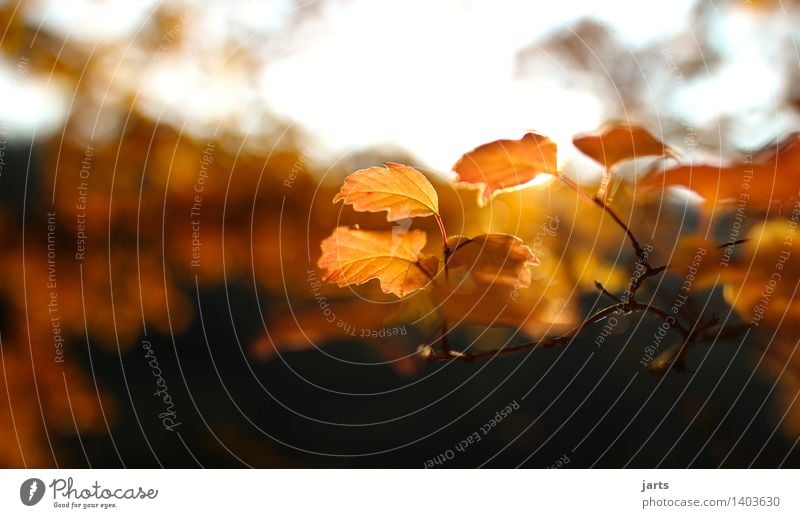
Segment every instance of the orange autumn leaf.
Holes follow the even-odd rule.
[[[356,171],[346,178],[343,186],[333,199],[333,204],[341,200],[346,204],[351,204],[354,210],[361,212],[378,212],[386,210],[388,222],[407,218],[431,216],[439,212],[437,193],[424,175],[412,167],[395,163],[387,162],[385,167],[378,166]]]
[[[447,275],[440,275],[433,285],[432,295],[440,314],[453,326],[474,326],[511,327],[531,336],[558,329],[563,324],[571,321],[570,306],[558,297],[543,297],[543,284],[533,284],[531,266],[538,263],[532,251],[518,238],[505,234],[488,234],[469,238],[455,235],[448,240],[449,254]]]
[[[518,140],[498,140],[480,146],[462,156],[452,169],[458,174],[457,187],[478,189],[478,204],[484,206],[496,193],[524,185],[542,173],[557,174],[557,145],[547,137],[533,133],[529,133]]]
[[[661,188],[669,186],[680,186],[688,188],[703,197],[707,203],[713,205],[740,200],[753,208],[765,208],[798,198],[800,191],[800,176],[797,172],[800,168],[800,133],[792,133],[776,145],[767,147],[740,161],[726,165],[698,164],[684,164],[669,168],[658,174],[654,174],[644,178],[640,185],[645,188]]]
[[[530,266],[536,263],[536,259],[532,251],[517,237],[505,234],[487,234],[469,238],[458,236],[448,238],[448,246],[451,252],[448,262],[448,271],[456,274],[461,271],[475,281],[488,284],[500,284],[519,287],[530,287],[531,277]]]
[[[665,144],[655,137],[643,127],[627,123],[608,123],[593,132],[579,134],[574,136],[573,143],[578,150],[595,161],[603,165],[608,169],[621,162],[647,156],[671,156],[674,152]]]
[[[362,284],[372,279],[378,279],[382,291],[399,297],[403,297],[427,285],[435,275],[438,267],[438,259],[420,253],[426,242],[426,233],[420,230],[414,230],[404,233],[389,231],[372,231],[337,227],[330,236],[321,242],[322,254],[317,264],[324,272],[324,281],[336,283],[340,287]]]
[[[533,337],[568,330],[578,317],[575,301],[554,278],[527,281],[527,276],[533,276],[529,264],[519,267],[520,276],[519,283],[507,275],[504,282],[492,282],[484,276],[449,268],[448,276],[440,275],[433,284],[432,297],[440,314],[451,327],[466,326],[506,327],[517,329],[522,334]],[[503,266],[494,265],[494,274],[503,270]],[[522,285],[529,281],[529,286]],[[487,270],[486,274],[494,275]]]

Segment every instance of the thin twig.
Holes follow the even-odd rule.
[[[454,359],[467,362],[472,362],[476,360],[497,356],[511,354],[540,347],[551,347],[565,344],[586,327],[602,320],[613,314],[618,312],[617,306],[612,306],[599,311],[565,334],[560,336],[552,337],[545,337],[536,341],[500,349],[488,350],[475,353],[465,353],[454,351],[447,352],[441,351],[437,351],[429,346],[424,352],[429,360],[441,360]]]
[[[696,342],[707,340],[709,331],[718,325],[718,320],[713,320],[691,331],[678,322],[665,311],[658,307],[642,303],[620,303],[600,310],[586,319],[573,329],[562,335],[551,337],[545,337],[538,340],[504,348],[483,351],[476,353],[466,353],[455,351],[437,351],[430,347],[425,351],[429,360],[455,360],[470,362],[491,357],[507,355],[533,349],[564,345],[574,338],[590,325],[597,323],[614,314],[624,314],[636,311],[646,312],[657,316],[668,324],[670,328],[677,332],[682,338],[681,346],[686,348],[679,353],[684,356],[690,345]],[[747,324],[741,324],[727,327],[713,333],[715,338],[725,339],[735,336],[751,326]]]
[[[558,176],[562,181],[583,197],[603,210],[625,232],[637,258],[635,270],[625,296],[621,298],[611,293],[600,283],[595,280],[595,285],[600,292],[617,303],[599,310],[585,319],[563,335],[544,337],[537,340],[513,346],[473,353],[468,353],[450,350],[446,340],[447,324],[443,322],[442,350],[438,351],[431,346],[423,346],[420,351],[430,360],[457,360],[467,362],[504,355],[512,354],[541,347],[549,347],[565,345],[588,327],[615,314],[627,314],[635,312],[649,313],[661,319],[673,330],[681,336],[682,342],[671,366],[680,370],[684,368],[686,355],[690,345],[713,334],[710,330],[716,329],[715,338],[725,338],[736,335],[749,325],[730,326],[720,329],[718,318],[713,317],[703,324],[697,322],[688,329],[667,311],[657,306],[635,300],[635,296],[645,280],[666,271],[668,265],[653,267],[648,260],[648,252],[640,243],[630,228],[606,203],[596,196],[591,196],[572,180],[563,176]],[[443,235],[446,270],[450,252],[441,219],[437,214],[437,220]],[[741,244],[747,240],[738,240],[720,246],[720,248]],[[639,268],[644,268],[643,272],[639,273]]]
[[[741,239],[733,241],[732,241],[718,245],[717,247],[718,249],[722,249],[735,246],[741,244],[748,242],[748,239]]]
[[[605,211],[626,234],[630,241],[638,259],[639,259],[646,268],[650,269],[650,265],[647,261],[647,252],[642,247],[637,239],[626,223],[604,202],[599,197],[593,197],[592,199],[593,203]]]
[[[643,274],[634,277],[629,290],[632,297],[647,278],[657,275],[667,269],[668,265],[664,265],[657,267],[653,267],[648,260],[648,253],[640,243],[630,228],[606,203],[596,196],[591,196],[576,183],[567,177],[561,175],[559,177],[564,183],[575,191],[584,198],[597,206],[609,215],[614,222],[624,231],[630,242],[637,258],[637,262],[643,266],[645,270]]]
[[[442,240],[444,257],[445,266],[450,254],[447,235],[443,220],[440,214],[436,213],[434,215],[438,225],[440,232]]]
[[[619,303],[624,303],[624,301],[620,298],[607,290],[600,282],[595,280],[594,283],[596,288],[603,294],[615,301]]]

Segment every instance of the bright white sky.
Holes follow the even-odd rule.
[[[517,69],[517,53],[568,23],[591,16],[612,31],[616,38],[632,48],[664,38],[684,28],[694,1],[646,2],[639,0],[560,0],[553,2],[444,0],[434,1],[350,0],[307,4],[308,15],[290,29],[286,27],[293,1],[215,1],[185,3],[197,6],[197,45],[207,48],[234,26],[245,45],[265,35],[279,34],[280,48],[264,58],[265,67],[253,77],[225,76],[203,66],[203,52],[163,59],[155,70],[148,71],[137,87],[148,110],[166,108],[179,118],[209,125],[224,117],[245,121],[260,117],[258,105],[306,129],[327,153],[327,157],[388,143],[405,149],[435,169],[448,170],[458,156],[482,142],[499,138],[517,138],[531,128],[548,135],[567,150],[573,133],[593,129],[604,121],[601,101],[584,86],[570,86],[569,70],[522,76]],[[732,16],[716,27],[733,60],[717,76],[682,91],[676,109],[701,122],[722,113],[770,104],[781,88],[780,77],[765,59],[751,18]],[[133,35],[154,7],[155,1],[104,0],[41,1],[27,16],[43,27],[91,45],[106,38]],[[15,77],[13,63],[0,63],[7,73],[0,76],[0,117],[17,130],[56,128],[73,93],[39,79]]]
[[[305,37],[283,58],[265,70],[262,80],[267,102],[274,111],[301,122],[336,150],[346,151],[385,141],[404,147],[437,169],[449,168],[458,156],[480,143],[499,138],[519,138],[526,130],[536,129],[557,140],[568,141],[577,128],[592,129],[601,123],[601,107],[591,92],[563,89],[563,77],[520,78],[517,72],[517,52],[579,15],[592,14],[609,23],[634,45],[681,26],[691,1],[659,3],[662,7],[644,7],[645,2],[562,0],[555,2],[472,2],[455,0],[434,2],[380,2],[364,0],[335,5],[326,10],[321,20],[306,27]],[[655,21],[655,25],[641,23],[645,15]]]

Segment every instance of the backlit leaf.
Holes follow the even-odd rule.
[[[456,186],[477,189],[479,206],[485,205],[496,193],[524,185],[542,173],[557,174],[557,146],[549,138],[529,132],[519,140],[499,140],[482,145],[464,155],[452,168],[459,175]]]
[[[484,326],[517,328],[521,333],[532,336],[548,332],[554,332],[574,319],[573,307],[554,291],[548,291],[548,296],[543,296],[548,283],[534,283],[531,268],[533,264],[538,264],[532,251],[516,237],[505,234],[488,234],[469,238],[461,236],[451,237],[448,241],[450,252],[447,275],[439,275],[433,285],[432,295],[438,306],[438,310],[451,326]]]
[[[437,193],[424,175],[412,167],[395,163],[387,162],[385,167],[378,166],[356,171],[346,178],[344,184],[333,200],[334,204],[342,199],[347,204],[351,204],[354,210],[362,212],[378,212],[387,210],[387,221],[395,221],[406,218],[430,216],[439,212]]]
[[[661,156],[672,155],[673,151],[665,144],[655,137],[643,127],[626,123],[610,123],[603,126],[594,132],[579,134],[573,138],[573,143],[581,152],[607,168],[611,167],[620,162],[646,156]]]
[[[489,284],[500,284],[519,287],[530,287],[531,277],[530,266],[536,263],[536,258],[530,249],[517,237],[505,234],[487,234],[469,238],[459,236],[451,237],[448,241],[448,247],[452,250],[448,263],[448,270],[452,273],[461,273],[478,282]]]
[[[752,208],[766,208],[799,198],[800,185],[800,133],[792,133],[776,145],[765,148],[751,156],[746,156],[740,161],[726,165],[696,164],[684,164],[669,168],[660,173],[650,175],[637,184],[645,188],[661,188],[669,186],[683,186],[699,194],[711,205],[739,201]]]
[[[322,254],[317,265],[324,271],[324,281],[336,283],[339,287],[362,284],[372,279],[379,279],[382,292],[402,297],[425,286],[435,276],[438,265],[438,258],[420,253],[426,242],[426,233],[417,229],[402,233],[387,231],[372,231],[337,227],[330,236],[321,242]]]

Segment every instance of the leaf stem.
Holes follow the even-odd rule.
[[[439,213],[435,213],[435,218],[438,224],[442,240],[443,252],[443,268],[445,276],[445,281],[449,284],[449,275],[448,264],[450,256],[452,252],[448,244],[447,234],[442,217]]]
[[[449,250],[447,239],[447,235],[442,217],[439,213],[435,213],[435,218],[437,222],[440,232],[442,240],[444,250],[446,255],[444,260],[446,261]]]
[[[448,264],[451,252],[450,248],[448,244],[447,235],[443,220],[439,213],[435,213],[435,217],[441,234],[443,250],[443,267],[445,279],[445,282],[449,290],[449,271]],[[441,317],[440,334],[442,348],[442,352],[449,355],[451,352],[448,336],[449,331],[448,327],[447,318],[442,311]]]
[[[558,174],[559,179],[589,202],[593,203],[595,198],[590,195],[584,190],[575,182],[562,174]]]

